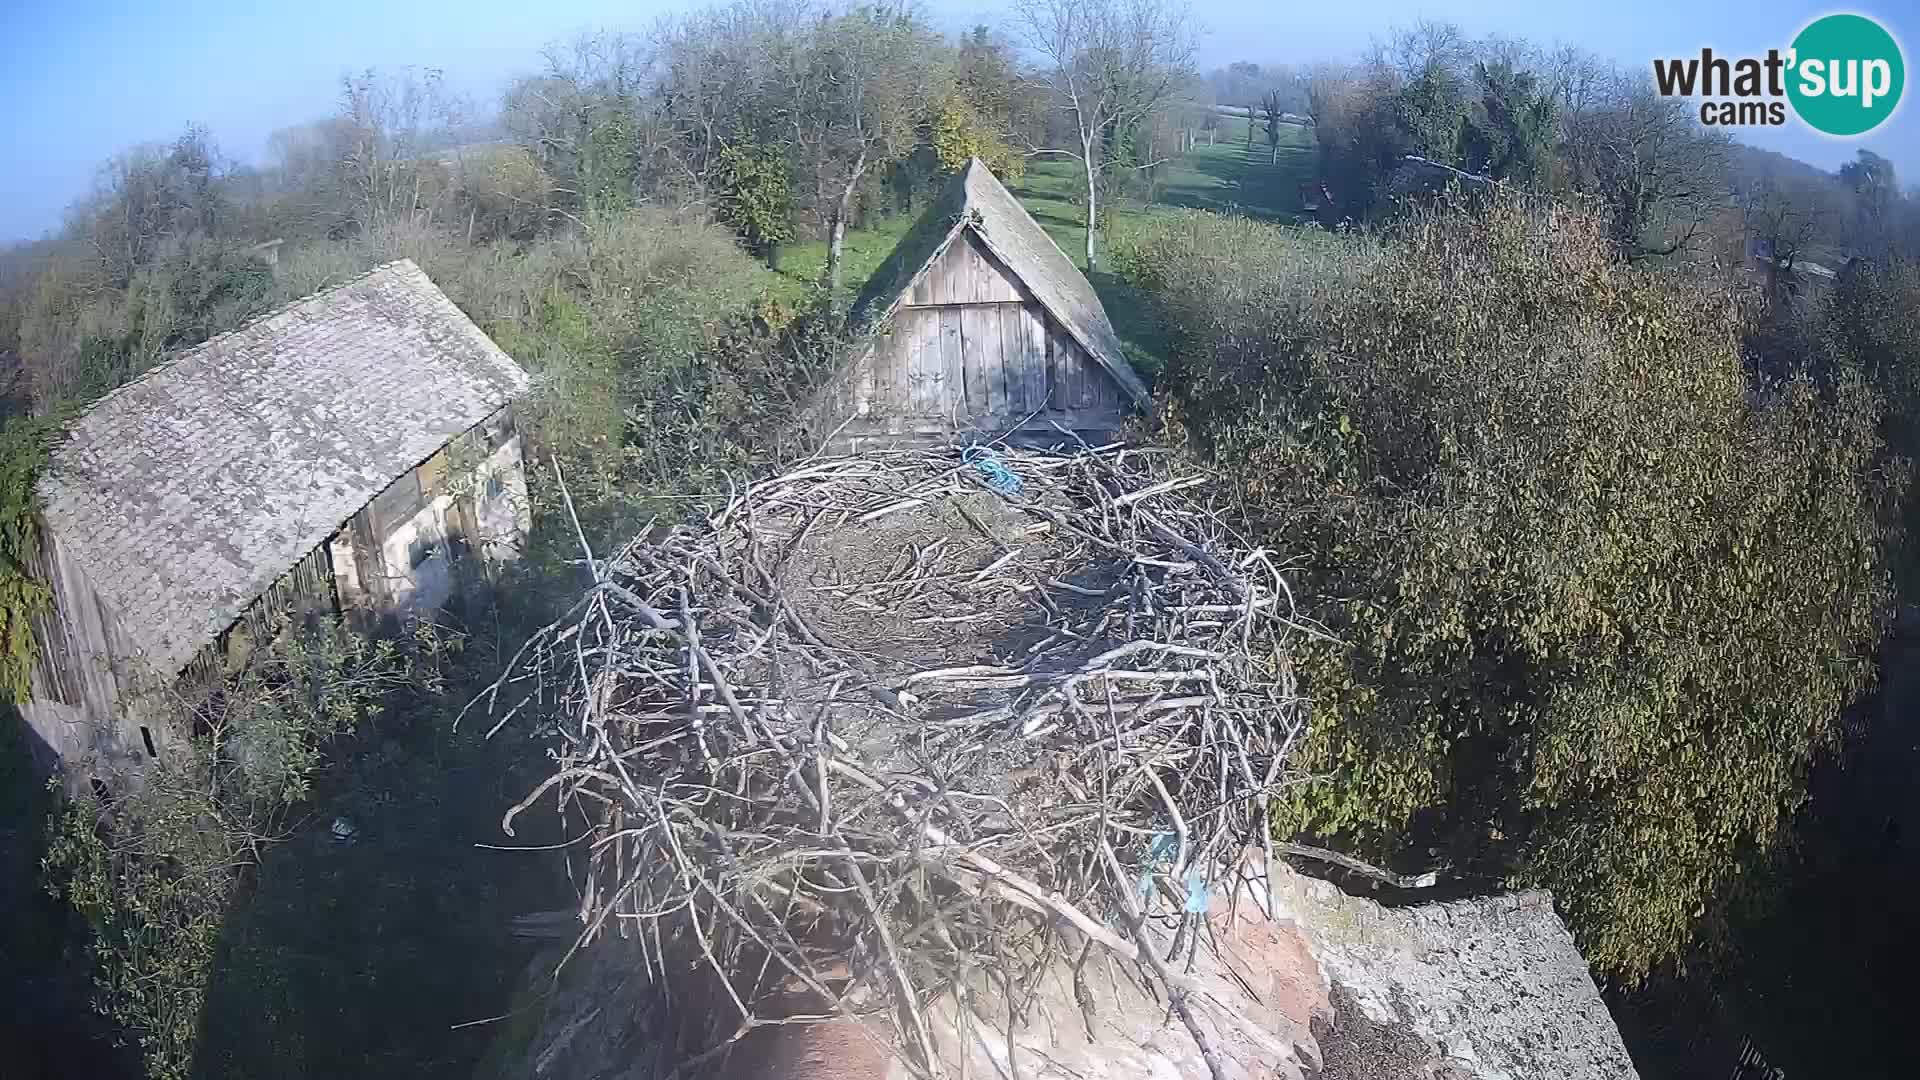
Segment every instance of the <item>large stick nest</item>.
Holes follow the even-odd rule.
[[[558,720],[553,773],[507,814],[503,825],[551,798],[579,841],[568,848],[585,943],[610,930],[635,940],[663,986],[703,967],[734,1015],[714,1015],[704,1045],[720,1048],[759,1024],[782,1020],[797,989],[824,1015],[884,1014],[917,1071],[939,1068],[924,1012],[934,998],[986,977],[1013,1001],[1042,966],[1106,949],[1142,978],[1158,979],[1185,1020],[1178,981],[1145,944],[1144,920],[1160,919],[1188,949],[1205,931],[1204,907],[1244,845],[1267,843],[1267,799],[1289,779],[1284,762],[1304,723],[1287,656],[1291,637],[1314,631],[1297,617],[1280,560],[1238,537],[1209,486],[1160,452],[1106,448],[1072,453],[905,450],[811,461],[739,493],[701,526],[658,531],[590,564],[595,581],[566,615],[536,636],[479,702],[505,723],[516,714]]]

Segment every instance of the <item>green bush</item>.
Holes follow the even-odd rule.
[[[647,496],[703,492],[780,440],[840,344],[811,320],[769,306],[764,299],[772,273],[740,249],[729,232],[695,211],[645,207],[588,216],[581,229],[519,248],[498,244],[471,250],[450,234],[418,226],[396,226],[290,253],[282,263],[277,300],[293,299],[387,260],[410,257],[511,355],[536,375],[536,389],[523,407],[536,468],[551,454],[561,462],[581,507],[630,519]],[[536,499],[553,496],[552,484],[535,484]]]
[[[47,587],[34,576],[31,568],[38,551],[39,535],[34,485],[44,465],[55,423],[45,418],[15,417],[0,423],[0,700],[24,701],[31,693],[30,678],[38,652],[30,620],[48,608],[52,597]]]
[[[1301,787],[1280,812],[1282,828],[1331,837],[1385,857],[1442,853],[1459,871],[1551,887],[1592,963],[1629,981],[1684,950],[1803,799],[1809,762],[1834,742],[1840,711],[1866,687],[1891,594],[1883,550],[1902,475],[1885,461],[1874,396],[1851,378],[1751,392],[1739,358],[1739,305],[1712,285],[1633,272],[1612,262],[1601,223],[1578,212],[1504,199],[1477,209],[1453,205],[1414,215],[1381,239],[1327,237],[1199,214],[1159,218],[1127,246],[1120,264],[1159,305],[1176,340],[1165,392],[1170,426],[1231,479],[1268,544],[1301,558],[1338,644],[1309,644],[1299,664],[1314,706],[1302,764],[1325,781]]]
[[[1850,265],[1817,313],[1814,333],[1828,364],[1834,374],[1856,373],[1880,392],[1887,402],[1889,439],[1910,455],[1920,448],[1920,263],[1894,259],[1882,261],[1863,261]]]
[[[281,835],[288,811],[306,796],[323,747],[378,711],[387,696],[420,680],[413,662],[390,641],[375,642],[328,623],[315,630],[287,629],[206,702],[179,701],[180,730],[196,733],[148,768],[138,783],[118,792],[99,788],[74,793],[55,813],[42,871],[49,889],[78,913],[90,927],[99,1008],[137,1038],[152,1080],[177,1080],[191,1075],[205,1002],[225,918],[247,868]]]

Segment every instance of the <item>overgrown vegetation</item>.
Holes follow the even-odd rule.
[[[276,134],[265,166],[229,163],[205,131],[115,157],[56,237],[0,261],[0,376],[0,692],[22,696],[31,664],[33,482],[57,418],[203,338],[393,258],[412,258],[538,380],[522,411],[539,533],[511,593],[517,616],[491,620],[495,664],[577,584],[576,545],[549,469],[560,466],[595,545],[723,492],[725,479],[802,448],[797,414],[845,345],[830,300],[877,266],[930,189],[975,154],[1000,170],[1062,247],[1087,266],[1143,370],[1172,354],[1159,382],[1171,431],[1228,476],[1275,550],[1301,552],[1338,640],[1301,658],[1317,717],[1306,763],[1326,777],[1281,808],[1279,824],[1386,858],[1445,862],[1472,881],[1549,884],[1597,966],[1629,981],[1713,931],[1802,798],[1807,764],[1835,742],[1837,713],[1866,686],[1910,509],[1901,458],[1920,454],[1920,276],[1920,220],[1885,159],[1864,151],[1836,176],[1725,143],[1634,78],[1586,56],[1425,25],[1391,35],[1359,63],[1302,71],[1243,63],[1194,79],[1190,27],[1176,4],[1035,0],[1016,5],[1027,56],[986,27],[947,43],[920,17],[894,9],[743,3],[702,10],[643,34],[593,34],[554,49],[479,122],[432,71],[364,72],[345,79],[335,114]],[[191,752],[133,791],[81,796],[64,808],[47,867],[93,930],[102,1004],[137,1037],[155,1076],[461,1072],[474,1050],[447,1029],[479,1013],[521,956],[500,941],[506,913],[533,907],[469,847],[510,797],[520,750],[452,731],[440,661],[343,637],[295,635],[208,706]],[[1312,171],[1322,221],[1380,230],[1328,235],[1199,214],[1143,214],[1152,201],[1286,217]],[[1408,153],[1501,182],[1491,206],[1421,206],[1436,170],[1407,164]],[[1861,254],[1825,307],[1806,292],[1797,264]],[[358,823],[361,840],[336,847],[325,826],[337,815]],[[1762,303],[1724,282],[1757,261]],[[1741,346],[1769,355],[1765,378],[1743,369]],[[1111,234],[1123,276],[1098,271]]]
[[[1603,220],[1506,196],[1481,209],[1457,204],[1413,216],[1379,240],[1303,234],[1199,214],[1151,222],[1128,250],[1126,266],[1176,327],[1175,368],[1166,382],[1170,423],[1234,480],[1259,526],[1312,557],[1313,595],[1341,598],[1320,614],[1340,639],[1301,661],[1315,719],[1306,765],[1329,779],[1301,790],[1279,814],[1281,825],[1403,858],[1430,845],[1461,872],[1552,887],[1590,960],[1627,980],[1680,953],[1801,801],[1808,763],[1835,740],[1839,713],[1872,680],[1872,653],[1891,600],[1882,525],[1904,482],[1883,451],[1874,398],[1848,373],[1819,386],[1801,378],[1754,395],[1741,364],[1739,300],[1716,286],[1638,273],[1614,261]]]
[[[48,442],[56,428],[51,420],[31,417],[10,419],[0,429],[0,699],[23,701],[30,695],[30,676],[37,654],[30,620],[45,610],[50,601],[49,591],[32,570],[40,542],[32,487],[45,461]]]
[[[283,838],[289,812],[307,794],[325,747],[376,714],[389,695],[415,680],[432,689],[432,657],[421,666],[391,641],[374,642],[331,623],[308,629],[290,625],[218,694],[204,702],[180,701],[181,731],[194,733],[149,767],[139,784],[117,791],[102,786],[74,793],[59,811],[44,864],[49,883],[90,925],[100,1008],[137,1036],[150,1077],[170,1079],[191,1076],[214,959],[244,869],[258,861],[266,847]]]

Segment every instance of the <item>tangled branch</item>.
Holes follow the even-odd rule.
[[[990,470],[945,450],[904,450],[814,461],[747,488],[702,524],[639,538],[604,559],[583,548],[595,582],[474,704],[503,725],[516,715],[554,719],[553,772],[504,815],[503,829],[543,800],[592,840],[566,849],[579,899],[579,947],[610,931],[639,941],[650,975],[669,987],[700,971],[732,1012],[692,1038],[710,1048],[784,1017],[770,1003],[798,990],[829,1016],[885,1016],[902,1058],[924,1075],[941,1068],[926,1014],[932,1001],[982,977],[1019,1002],[1044,966],[1104,949],[1137,977],[1159,984],[1215,1069],[1219,1058],[1185,1007],[1180,979],[1153,950],[1143,927],[1155,919],[1191,950],[1237,850],[1269,841],[1266,810],[1305,717],[1287,658],[1291,639],[1319,631],[1299,617],[1279,560],[1240,541],[1198,477],[1176,475],[1168,455],[1106,448],[1067,454],[1003,450]]]

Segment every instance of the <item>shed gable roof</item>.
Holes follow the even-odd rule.
[[[1144,405],[1150,397],[1145,384],[1131,366],[1100,300],[1087,278],[983,162],[975,157],[954,177],[871,278],[854,306],[856,321],[862,326],[875,327],[894,312],[924,273],[963,231],[970,229],[1137,404]]]
[[[398,478],[526,389],[528,377],[412,263],[404,260],[383,266],[194,347],[100,399],[68,429],[38,486],[44,524],[88,577],[154,673],[170,676],[228,627],[277,579]]]

